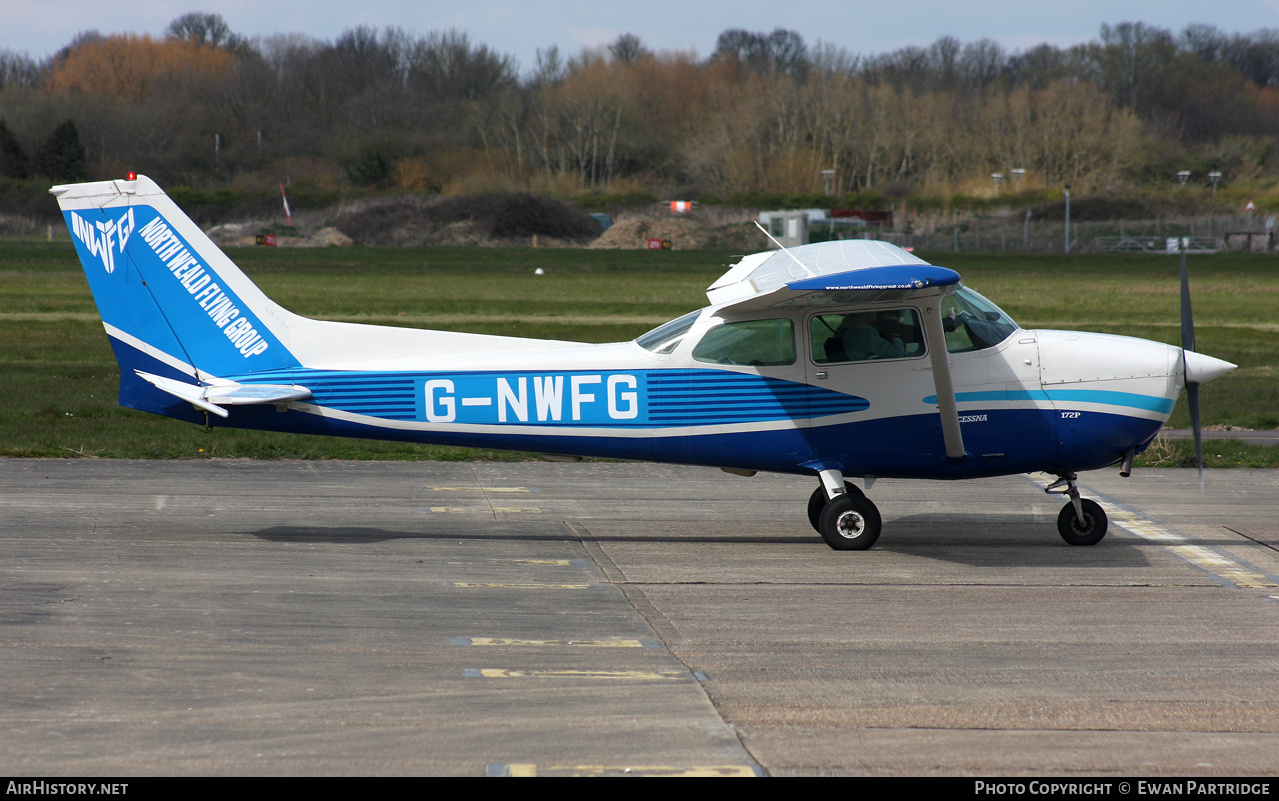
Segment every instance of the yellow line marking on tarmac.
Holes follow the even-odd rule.
[[[592,588],[592,584],[557,584],[533,582],[444,582],[444,585],[459,588],[501,588],[524,589],[583,589]]]
[[[498,564],[507,565],[511,564],[541,566],[572,567],[582,567],[589,566],[589,562],[584,559],[545,559],[523,558],[491,558],[477,561],[486,564]],[[472,560],[451,560],[443,563],[451,565],[460,565],[473,564]]]
[[[485,771],[489,777],[521,777],[554,776],[574,777],[605,776],[688,777],[758,777],[763,774],[757,767],[738,765],[668,766],[637,765],[633,766],[591,765],[539,765],[535,763],[490,763]]]
[[[468,668],[464,672],[467,677],[496,678],[577,678],[655,681],[692,681],[694,677],[686,670],[594,670],[566,669],[514,669],[492,668]]]
[[[1231,559],[1208,547],[1190,544],[1183,536],[1169,531],[1148,520],[1106,504],[1106,510],[1109,518],[1126,530],[1142,538],[1167,545],[1170,551],[1215,575],[1244,589],[1264,589],[1279,586],[1263,575],[1249,571]]]
[[[538,507],[429,507],[431,512],[438,513],[449,513],[453,514],[466,513],[491,514],[496,513],[527,514],[540,514],[542,510]]]
[[[646,641],[632,639],[610,640],[544,640],[509,638],[467,637],[469,646],[478,646],[556,647],[563,646],[595,648],[642,648],[647,647]]]
[[[507,493],[520,492],[527,493],[531,491],[528,487],[486,487],[474,486],[464,487],[442,486],[429,486],[425,488],[432,491],[443,492],[503,492]]]

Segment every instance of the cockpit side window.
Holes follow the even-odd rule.
[[[961,286],[952,294],[944,298],[941,303],[941,311],[948,352],[955,353],[979,350],[997,345],[1018,329],[1018,325],[994,304],[976,292]]]
[[[692,355],[696,361],[733,365],[766,366],[789,365],[795,362],[794,323],[788,318],[777,318],[726,323],[710,328],[694,348]]]
[[[810,336],[814,363],[821,364],[915,357],[922,355],[925,349],[918,312],[912,308],[900,308],[844,313],[819,314],[810,319]]]

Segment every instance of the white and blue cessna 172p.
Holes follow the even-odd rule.
[[[709,305],[623,343],[587,344],[317,321],[290,313],[266,297],[150,179],[131,178],[54,187],[121,370],[120,405],[188,421],[235,427],[703,465],[749,475],[757,471],[809,474],[821,480],[807,507],[812,524],[833,549],[869,549],[881,531],[880,513],[850,478],[959,479],[1042,471],[1060,478],[1046,490],[1069,496],[1058,519],[1059,534],[1072,545],[1100,542],[1108,525],[1102,507],[1078,493],[1075,473],[1119,463],[1124,474],[1164,424],[1185,387],[1197,427],[1197,385],[1231,370],[1235,365],[1193,352],[1193,333],[1181,348],[1128,337],[1020,328],[991,302],[961,284],[959,274],[877,241],[836,241],[745,256],[708,289]]]

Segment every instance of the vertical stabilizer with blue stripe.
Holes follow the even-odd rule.
[[[137,371],[179,380],[202,381],[209,377],[249,374],[298,366],[298,361],[286,346],[289,320],[294,316],[269,300],[151,180],[141,176],[131,181],[108,181],[55,187],[50,191],[57,197],[122,371],[121,403],[158,412],[146,398],[154,393],[148,387],[134,386]]]

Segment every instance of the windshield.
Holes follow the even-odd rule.
[[[948,352],[954,353],[984,349],[1000,343],[1020,327],[994,304],[976,292],[961,285],[954,293],[942,300],[941,310]]]
[[[663,324],[637,338],[636,343],[648,350],[660,354],[668,354],[674,351],[684,336],[700,316],[702,310],[698,310]]]

